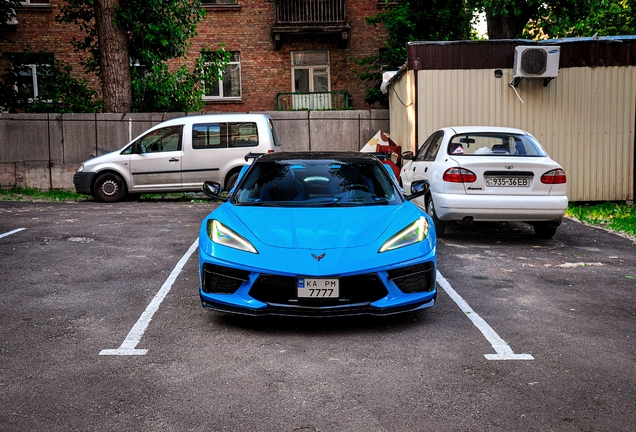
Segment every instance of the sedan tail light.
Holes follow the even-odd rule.
[[[443,180],[447,182],[458,183],[472,183],[476,181],[477,177],[474,173],[469,170],[462,168],[449,168],[444,172],[443,176]]]
[[[566,172],[562,169],[554,169],[547,172],[541,176],[541,182],[545,184],[562,184],[567,182],[566,177]]]

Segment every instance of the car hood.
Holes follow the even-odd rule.
[[[235,222],[240,222],[256,239],[264,244],[275,247],[301,249],[319,249],[324,250],[337,248],[365,246],[374,242],[386,231],[391,230],[387,235],[390,237],[419,217],[416,210],[402,205],[357,207],[347,208],[282,208],[239,206],[233,206],[227,210],[228,222],[236,231]]]

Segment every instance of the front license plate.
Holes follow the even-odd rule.
[[[486,186],[491,187],[530,187],[530,177],[506,177],[498,176],[496,177],[486,177]]]
[[[299,277],[297,280],[297,288],[298,298],[339,298],[339,279],[335,278],[305,278]]]

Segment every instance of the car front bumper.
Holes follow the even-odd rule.
[[[519,221],[524,222],[557,220],[563,217],[568,205],[568,196],[513,196],[491,195],[468,195],[433,193],[433,200],[437,217],[443,221],[461,220],[469,216],[475,221],[491,221],[496,222]]]
[[[329,277],[338,277],[340,281],[340,299],[297,299],[296,273],[274,273],[265,270],[257,271],[234,264],[230,267],[208,256],[203,259],[200,267],[201,281],[200,296],[203,307],[222,312],[256,316],[273,315],[309,317],[331,317],[361,315],[374,315],[381,316],[416,310],[434,306],[437,293],[435,259],[433,254],[404,264],[406,265]]]
[[[75,172],[73,179],[75,188],[77,193],[80,194],[91,195],[92,193],[91,188],[92,180],[95,174],[94,172]]]

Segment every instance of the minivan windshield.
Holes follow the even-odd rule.
[[[453,136],[448,145],[448,154],[455,156],[520,156],[525,157],[529,156],[540,157],[548,156],[541,146],[532,136],[524,134],[502,133],[470,133],[466,134],[460,134]]]
[[[399,204],[404,199],[380,161],[352,159],[290,159],[280,160],[256,161],[245,177],[237,186],[232,202],[238,205],[256,205],[306,207],[329,206],[357,206]]]

